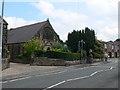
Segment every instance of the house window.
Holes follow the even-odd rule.
[[[114,57],[114,52],[112,52],[112,57]]]
[[[107,48],[107,44],[104,44],[104,47]]]
[[[3,25],[4,29],[6,29],[6,25],[5,24]]]
[[[112,49],[114,49],[114,46],[112,44]]]

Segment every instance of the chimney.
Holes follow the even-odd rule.
[[[49,18],[47,18],[48,23],[49,22]]]
[[[13,30],[13,28],[8,29],[11,30]]]

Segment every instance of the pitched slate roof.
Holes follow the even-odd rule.
[[[33,24],[20,27],[12,29],[13,30],[8,30],[8,37],[7,42],[8,44],[13,43],[18,43],[25,42],[32,39],[34,36],[41,28],[43,26],[47,23],[49,22],[47,21],[43,21],[45,22],[41,22]]]
[[[4,24],[7,24],[8,26],[8,23],[3,19]],[[2,17],[0,15],[0,22],[1,24]]]

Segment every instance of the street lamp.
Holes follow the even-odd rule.
[[[89,55],[90,53],[89,57],[90,61],[89,63],[92,63],[93,62],[93,58],[92,51],[93,53],[92,49],[89,49]]]
[[[2,64],[2,43],[3,31],[3,18],[4,6],[4,0],[2,2],[2,13],[0,22],[1,26],[0,24],[1,27],[0,32],[0,60]]]
[[[81,41],[78,41],[78,48],[81,54],[79,55],[81,55],[80,58],[80,65],[82,60],[83,55],[82,50],[84,50],[83,45],[84,47],[85,43],[82,39]]]
[[[0,21],[0,28],[1,26],[0,31],[0,68],[2,71],[2,43],[3,31],[3,18],[4,6],[4,0],[2,2],[2,14],[0,18],[1,18]],[[2,74],[0,70],[0,77],[2,77]],[[2,84],[0,84],[0,89],[2,89]]]

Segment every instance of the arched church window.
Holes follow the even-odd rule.
[[[54,39],[54,35],[51,29],[52,28],[46,27],[45,26],[43,33],[43,39],[53,40]]]

